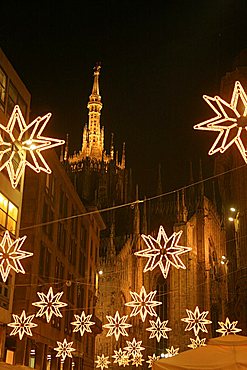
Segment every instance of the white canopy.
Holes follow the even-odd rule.
[[[240,370],[247,369],[247,336],[231,335],[221,337],[210,339],[207,346],[194,349],[183,352],[173,357],[159,360],[155,362],[152,367],[153,370]]]

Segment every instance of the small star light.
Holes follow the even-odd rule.
[[[95,360],[96,365],[97,364],[96,368],[101,368],[101,370],[105,369],[103,368],[108,368],[108,364],[110,364],[110,361],[108,361],[109,357],[110,356],[106,356],[106,358],[103,353],[102,356],[97,356],[97,360]]]
[[[32,323],[32,321],[35,315],[26,316],[26,314],[24,310],[23,310],[20,316],[13,314],[12,314],[14,321],[14,322],[8,324],[9,327],[13,327],[14,328],[11,332],[10,335],[16,335],[18,332],[19,338],[21,341],[24,335],[25,334],[32,336],[31,328],[37,327],[38,325],[34,323]]]
[[[19,260],[29,257],[34,254],[30,252],[22,251],[21,248],[26,238],[26,236],[21,237],[15,240],[12,240],[8,231],[6,230],[3,236],[3,238],[0,244],[0,271],[3,281],[6,282],[11,269],[18,273],[20,272],[24,274],[26,273],[21,264]]]
[[[73,347],[72,349],[73,342],[67,342],[66,338],[61,342],[57,341],[57,343],[58,347],[54,348],[58,353],[57,352],[56,357],[61,357],[61,361],[65,361],[65,359],[67,356],[71,358],[72,358],[72,352],[76,350]]]
[[[27,125],[18,104],[14,108],[6,127],[0,124],[0,131],[4,133],[3,137],[0,133],[0,171],[6,168],[13,188],[16,188],[25,170],[25,166],[29,166],[33,170],[37,172],[43,171],[47,173],[52,173],[42,154],[42,151],[64,144],[64,140],[60,140],[42,136],[42,133],[46,126],[51,116],[51,112],[42,117],[38,117],[33,121]]]
[[[186,309],[186,310],[188,317],[189,318],[185,318],[181,319],[183,321],[187,323],[187,325],[185,329],[185,331],[189,331],[189,330],[193,329],[194,331],[195,336],[197,336],[200,330],[207,333],[208,332],[206,326],[204,325],[209,324],[213,323],[212,322],[212,321],[206,319],[207,314],[208,316],[208,311],[203,311],[201,314],[198,307],[198,305],[193,313],[191,310]]]
[[[68,303],[60,302],[59,300],[63,294],[63,292],[56,293],[54,296],[52,287],[50,287],[48,292],[46,296],[43,292],[37,292],[38,295],[41,300],[40,302],[36,302],[31,304],[40,308],[41,309],[37,312],[36,317],[40,317],[45,314],[47,322],[49,323],[53,314],[58,317],[62,317],[62,315],[59,309],[60,308],[68,305],[66,304]]]
[[[142,363],[144,360],[142,354],[141,353],[134,356],[133,357],[131,360],[132,361],[132,365],[135,365],[137,367],[140,365],[142,365]]]
[[[233,144],[235,143],[245,162],[247,163],[246,142],[247,116],[247,96],[240,82],[236,80],[230,104],[228,103],[218,96],[210,97],[204,94],[203,98],[212,109],[216,115],[216,116],[200,123],[194,126],[195,129],[219,132],[218,135],[208,154],[212,155],[218,152],[223,153]]]
[[[146,363],[149,364],[148,368],[152,368],[153,363],[161,358],[159,357],[161,356],[156,356],[154,353],[152,356],[148,356],[148,361],[147,359]]]
[[[128,355],[132,355],[133,357],[139,354],[141,354],[141,350],[142,351],[146,349],[143,347],[141,347],[142,341],[138,341],[138,343],[134,337],[132,341],[133,342],[127,341],[126,340],[127,346],[128,347],[124,347],[124,351],[125,350],[130,354]]]
[[[141,251],[135,252],[135,255],[142,257],[147,257],[148,261],[143,271],[145,272],[154,270],[158,265],[165,279],[167,277],[171,264],[178,269],[180,268],[187,269],[179,256],[191,250],[192,248],[178,245],[178,243],[183,231],[182,230],[177,233],[175,232],[168,238],[164,229],[163,226],[160,226],[158,234],[157,239],[154,238],[150,235],[147,236],[143,234],[141,236],[148,248]]]
[[[79,330],[82,337],[85,332],[85,331],[90,333],[92,331],[90,327],[90,326],[95,324],[95,322],[90,321],[90,320],[92,316],[91,314],[86,316],[84,310],[81,315],[81,316],[74,314],[74,316],[76,320],[75,322],[71,322],[71,324],[76,326],[73,331],[74,332],[78,332]]]
[[[202,347],[207,345],[205,344],[206,338],[200,339],[197,335],[196,339],[190,338],[191,344],[188,345],[188,347],[194,349],[198,347]]]
[[[231,334],[235,334],[242,331],[242,329],[235,328],[238,323],[238,321],[233,321],[232,323],[230,322],[228,317],[227,316],[225,323],[223,322],[218,322],[219,326],[220,324],[220,329],[217,329],[216,332],[218,332],[222,334],[222,336],[228,335]]]
[[[110,316],[106,316],[106,317],[109,322],[108,324],[103,325],[103,327],[109,329],[109,330],[106,336],[110,336],[114,334],[116,339],[116,341],[118,341],[120,334],[124,336],[128,336],[128,333],[126,332],[126,328],[128,328],[132,326],[131,324],[127,324],[126,321],[128,317],[128,315],[120,317],[118,310],[115,315],[115,317]]]
[[[151,315],[152,316],[157,316],[157,315],[153,307],[157,306],[162,304],[162,302],[155,301],[153,300],[155,295],[157,291],[151,291],[151,292],[147,294],[144,286],[142,286],[140,293],[140,294],[135,293],[137,292],[130,292],[130,294],[133,299],[133,301],[124,304],[127,306],[132,307],[133,307],[133,309],[130,315],[131,317],[136,315],[140,313],[141,318],[144,323],[147,313]]]
[[[114,359],[113,363],[118,363],[119,367],[120,366],[124,363],[122,362],[126,363],[125,358],[126,357],[128,361],[127,361],[129,364],[129,358],[126,351],[122,351],[121,347],[118,351],[116,350],[114,350],[115,355],[112,355],[112,359],[113,357]],[[124,367],[126,366],[125,364]]]
[[[179,348],[177,348],[175,349],[172,345],[171,347],[166,349],[166,350],[168,357],[172,357],[178,354],[179,352]]]
[[[149,337],[150,339],[156,337],[158,342],[160,342],[161,337],[165,338],[169,338],[168,337],[166,333],[167,331],[171,331],[172,329],[166,327],[168,320],[161,322],[160,318],[158,317],[156,321],[150,320],[149,321],[151,325],[151,327],[146,329],[146,330],[151,332],[150,336]]]

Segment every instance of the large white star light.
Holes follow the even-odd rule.
[[[164,321],[161,322],[160,318],[158,317],[156,321],[152,320],[149,320],[151,327],[146,329],[146,330],[151,332],[149,339],[156,337],[157,341],[160,342],[161,337],[165,338],[167,339],[168,337],[166,332],[171,331],[172,329],[167,327],[168,320]]]
[[[188,345],[189,348],[195,349],[199,347],[207,346],[205,342],[206,340],[206,338],[200,339],[198,335],[196,338],[197,339],[190,338],[191,344]]]
[[[109,330],[106,336],[110,336],[114,334],[116,339],[116,341],[118,341],[120,334],[124,336],[128,336],[126,329],[132,326],[131,324],[127,324],[126,321],[128,319],[128,315],[120,317],[118,310],[115,315],[115,317],[110,316],[106,316],[106,317],[109,322],[108,324],[103,325],[103,327],[109,329]]]
[[[218,322],[219,326],[220,324],[220,329],[217,329],[216,332],[218,332],[222,334],[222,336],[228,335],[231,334],[235,334],[242,331],[242,329],[235,328],[238,323],[238,321],[236,321],[230,322],[229,318],[227,316],[225,323],[223,322]]]
[[[186,318],[182,318],[181,320],[187,323],[187,327],[186,325],[185,331],[189,331],[193,329],[194,331],[195,336],[198,336],[199,331],[205,332],[207,333],[208,332],[206,326],[204,325],[209,324],[210,324],[213,322],[205,318],[209,313],[208,311],[204,311],[200,313],[198,306],[194,309],[196,310],[193,312],[190,310],[186,309],[186,310],[188,317]]]
[[[31,328],[37,327],[38,325],[32,322],[33,319],[35,315],[26,316],[26,312],[23,310],[20,316],[13,314],[12,314],[14,321],[14,322],[7,324],[9,327],[13,327],[14,328],[10,333],[10,335],[14,335],[18,334],[19,336],[19,338],[21,341],[25,333],[26,334],[30,336],[32,336]]]
[[[157,301],[153,300],[155,295],[157,291],[151,291],[151,292],[147,294],[144,286],[142,286],[140,293],[132,292],[130,290],[130,294],[133,299],[133,301],[125,303],[126,306],[133,307],[133,309],[130,315],[131,317],[136,315],[140,313],[141,318],[144,323],[147,314],[149,314],[152,316],[157,316],[156,311],[155,313],[154,307],[162,304],[162,302]]]
[[[52,173],[42,154],[43,151],[51,148],[57,146],[64,144],[64,140],[57,139],[41,136],[51,116],[51,112],[42,117],[38,117],[28,125],[27,125],[18,104],[14,108],[6,127],[0,124],[0,171],[6,168],[13,188],[16,188],[27,166],[36,172],[43,171],[47,173]]]
[[[36,315],[36,317],[40,317],[44,315],[46,316],[46,319],[48,323],[49,323],[53,314],[58,317],[62,317],[62,315],[59,309],[59,308],[67,306],[67,303],[66,303],[59,301],[61,297],[63,294],[63,292],[59,292],[54,295],[52,287],[50,287],[48,292],[46,296],[43,292],[37,292],[38,295],[41,301],[32,303],[32,305],[33,305],[40,308]]]
[[[131,359],[132,363],[132,367],[134,365],[137,366],[135,367],[142,366],[142,362],[144,362],[143,356],[140,352],[140,354],[138,354],[132,357],[134,358]]]
[[[6,282],[8,276],[11,269],[18,273],[20,272],[25,275],[25,271],[22,266],[19,260],[29,257],[33,255],[33,253],[21,250],[21,248],[26,238],[26,236],[21,237],[16,239],[17,240],[12,240],[8,231],[6,230],[3,236],[3,238],[0,244],[0,270],[1,276],[3,281]]]
[[[149,364],[148,368],[152,368],[153,363],[160,359],[160,356],[156,356],[154,353],[152,356],[148,356],[148,361],[147,359],[146,363]]]
[[[114,359],[113,363],[118,363],[119,366],[124,366],[124,367],[129,364],[129,357],[126,351],[124,351],[120,348],[119,350],[114,350],[115,355],[112,355],[113,360]]]
[[[142,238],[147,246],[147,249],[142,250],[134,253],[136,255],[142,257],[147,257],[148,260],[143,271],[145,272],[154,270],[158,265],[163,275],[166,279],[171,265],[179,269],[179,268],[186,269],[186,268],[179,256],[187,252],[191,251],[191,247],[179,246],[178,243],[183,231],[175,232],[169,237],[167,235],[163,227],[164,226],[160,226],[158,234],[157,239],[156,239],[150,235],[146,235],[142,234]]]
[[[228,103],[218,96],[210,97],[204,94],[203,98],[212,109],[216,115],[216,116],[200,123],[194,126],[195,129],[219,132],[218,135],[208,154],[212,155],[218,152],[223,153],[233,144],[235,143],[246,164],[247,162],[247,96],[240,82],[236,80],[232,95],[231,102]]]
[[[171,348],[166,348],[167,356],[168,357],[172,357],[178,354],[179,352],[179,348],[174,348],[174,346],[169,347]]]
[[[143,341],[136,341],[136,340],[134,337],[132,341],[126,341],[127,345],[128,346],[124,347],[124,351],[125,349],[130,356],[131,354],[134,358],[137,355],[141,354],[142,353],[140,352],[145,350],[145,348],[141,346],[142,342]]]
[[[110,356],[106,356],[106,358],[103,353],[102,356],[97,356],[97,360],[95,360],[96,366],[96,368],[101,368],[101,370],[105,369],[103,368],[108,368],[108,364],[110,364],[109,357]]]
[[[67,356],[71,358],[72,358],[72,352],[76,350],[72,347],[73,343],[74,342],[67,342],[66,338],[61,342],[57,341],[57,343],[58,347],[54,348],[58,353],[57,352],[56,357],[61,357],[61,360],[64,362]]]
[[[81,316],[74,314],[74,316],[76,320],[75,322],[71,322],[71,325],[75,325],[73,332],[77,332],[80,331],[80,335],[83,336],[85,332],[85,331],[90,333],[92,331],[90,327],[90,326],[95,324],[95,322],[91,321],[90,320],[92,316],[91,314],[86,316],[84,310],[81,314]]]

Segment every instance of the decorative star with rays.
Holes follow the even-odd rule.
[[[142,257],[147,257],[148,260],[143,271],[145,272],[154,270],[158,265],[163,275],[166,279],[171,265],[179,269],[179,268],[186,269],[186,268],[179,256],[191,250],[192,248],[178,245],[181,236],[183,231],[175,232],[168,238],[163,226],[160,226],[158,234],[157,239],[156,239],[150,235],[141,235],[147,247],[148,248],[134,253],[136,255]]]
[[[126,351],[124,351],[121,348],[117,351],[118,350],[114,350],[115,355],[112,355],[113,360],[114,359],[113,363],[118,363],[119,366],[124,366],[124,367],[129,364],[129,357]]]
[[[166,349],[166,351],[168,355],[168,357],[172,357],[178,354],[179,352],[179,348],[177,348],[175,349],[172,345],[171,347]]]
[[[188,345],[188,347],[194,349],[199,347],[208,346],[205,344],[206,338],[200,339],[198,335],[196,338],[197,339],[190,338],[191,344]]]
[[[102,356],[97,356],[97,360],[95,360],[96,365],[97,364],[96,368],[101,368],[101,370],[105,369],[103,368],[108,368],[108,364],[110,364],[109,357],[110,356],[106,356],[106,358],[103,353]]]
[[[46,319],[48,323],[49,323],[53,314],[58,317],[62,317],[62,315],[59,309],[63,307],[67,306],[67,303],[61,302],[59,301],[61,297],[63,294],[63,292],[59,292],[54,295],[52,287],[50,287],[48,292],[46,296],[43,292],[37,292],[38,295],[41,301],[32,303],[32,305],[37,306],[35,307],[40,307],[40,310],[37,312],[36,317],[40,317],[44,315],[46,316]]]
[[[172,330],[171,328],[167,328],[166,325],[168,324],[168,320],[161,322],[160,318],[158,317],[156,321],[152,320],[149,320],[151,327],[146,329],[146,330],[151,332],[150,336],[148,337],[151,339],[155,337],[156,337],[157,341],[160,342],[161,337],[166,338],[168,338],[167,334],[165,333]]]
[[[219,326],[220,324],[220,329],[217,329],[216,332],[218,332],[222,334],[222,336],[228,335],[231,334],[235,334],[242,331],[242,329],[235,328],[238,323],[238,321],[233,321],[232,324],[227,316],[225,323],[223,322],[218,322]]]
[[[135,367],[142,366],[142,362],[144,362],[143,356],[140,352],[140,354],[138,354],[132,357],[134,358],[131,359],[132,363],[132,367],[134,365],[137,366]]]
[[[110,336],[114,334],[116,339],[116,341],[118,341],[120,334],[124,336],[128,336],[126,329],[132,326],[131,324],[127,324],[126,321],[128,319],[128,315],[120,317],[118,310],[115,315],[115,317],[110,316],[106,316],[106,317],[109,322],[108,324],[103,325],[103,327],[109,329],[109,330],[106,336]]]
[[[208,332],[206,326],[204,325],[210,324],[213,322],[205,318],[207,316],[209,312],[208,311],[204,311],[200,313],[198,306],[194,309],[196,310],[193,312],[190,310],[186,309],[186,311],[188,316],[189,317],[180,319],[188,324],[187,325],[185,329],[185,331],[189,331],[193,329],[194,331],[195,336],[198,336],[199,331],[205,332],[207,333]]]
[[[60,140],[42,136],[42,134],[51,116],[51,112],[42,117],[38,117],[28,125],[27,125],[18,104],[14,108],[6,127],[0,124],[0,171],[6,168],[13,188],[16,188],[27,166],[38,173],[41,171],[48,173],[52,173],[42,154],[43,151],[51,148],[57,146],[64,144],[64,140]]]
[[[21,237],[16,239],[17,240],[12,240],[8,231],[6,230],[3,236],[3,238],[0,244],[0,271],[3,281],[6,282],[11,269],[18,273],[20,272],[25,275],[25,271],[22,266],[19,260],[29,257],[33,255],[33,253],[21,250],[21,248],[26,238],[26,236]]]
[[[131,341],[126,341],[127,345],[124,349],[125,350],[131,355],[134,357],[135,356],[142,353],[140,352],[146,349],[145,348],[141,346],[142,342],[143,341],[136,341],[136,340],[134,337],[131,343]]]
[[[22,339],[25,333],[26,334],[30,336],[32,336],[32,334],[31,329],[38,326],[38,325],[32,322],[33,319],[35,315],[26,316],[26,312],[23,310],[20,316],[13,314],[12,314],[14,321],[14,322],[7,324],[9,327],[13,327],[14,328],[11,332],[10,335],[14,335],[18,334],[19,335],[19,339],[22,340]]]
[[[154,353],[152,356],[148,356],[148,361],[147,359],[146,363],[149,364],[148,368],[152,368],[153,363],[160,359],[160,356],[156,356]]]
[[[90,327],[90,326],[95,324],[95,322],[90,321],[90,320],[92,316],[91,314],[86,316],[84,310],[81,314],[81,316],[74,314],[74,316],[76,320],[75,322],[71,322],[71,325],[75,325],[76,326],[73,331],[74,332],[78,332],[79,330],[82,337],[85,332],[85,331],[90,333],[92,331]]]
[[[153,300],[155,295],[157,291],[151,291],[151,292],[147,294],[144,286],[142,286],[140,293],[132,292],[130,290],[130,294],[133,299],[133,301],[125,303],[126,306],[133,307],[133,309],[130,315],[131,317],[136,315],[140,313],[141,318],[144,323],[147,314],[149,314],[156,317],[157,315],[154,309],[154,307],[162,304],[162,302],[157,301]]]
[[[65,361],[66,357],[68,357],[72,358],[72,352],[76,350],[72,347],[73,343],[74,342],[67,342],[66,338],[61,342],[57,341],[57,343],[58,347],[54,348],[58,353],[57,352],[56,357],[61,357],[61,360],[64,361]]]
[[[218,135],[208,154],[212,155],[218,152],[223,153],[235,143],[246,164],[247,162],[247,131],[247,96],[240,82],[236,80],[232,95],[231,102],[228,103],[218,96],[210,97],[204,94],[203,98],[214,112],[216,116],[200,123],[194,126],[195,129],[219,132]]]

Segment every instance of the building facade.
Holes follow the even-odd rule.
[[[31,96],[29,92],[9,61],[2,50],[0,48],[0,124],[6,127],[11,114],[15,105],[19,105],[26,122],[29,122],[29,116]],[[14,189],[11,185],[6,168],[0,172],[0,243],[6,230],[8,230],[13,240],[19,237],[20,224],[21,220],[22,197],[23,191],[24,177],[23,175],[18,186]],[[11,316],[13,304],[13,300],[15,277],[12,269],[6,282],[0,278],[0,324],[1,328],[0,333],[0,361],[5,361],[12,362],[13,353],[6,343],[6,326],[11,320]],[[4,161],[8,159],[6,153],[0,160],[0,168]],[[4,133],[0,130],[0,135],[4,138]],[[17,154],[13,160],[18,161]]]

